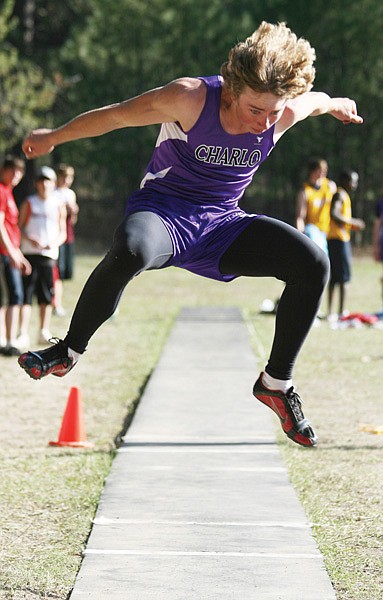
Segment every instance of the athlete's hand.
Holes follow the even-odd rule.
[[[32,132],[23,142],[22,147],[24,153],[27,159],[31,159],[40,156],[48,154],[52,152],[54,148],[52,141],[52,129],[37,129]]]
[[[332,98],[329,113],[335,118],[339,119],[344,124],[351,124],[349,123],[359,124],[363,123],[363,118],[358,115],[357,109],[355,101],[348,98]]]

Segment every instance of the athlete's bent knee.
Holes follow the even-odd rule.
[[[330,272],[330,265],[329,260],[325,252],[318,247],[317,251],[313,253],[310,261],[307,265],[305,277],[306,279],[306,283],[311,286],[317,286],[324,289],[327,284],[329,278]]]

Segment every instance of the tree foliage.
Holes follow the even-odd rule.
[[[22,58],[17,48],[8,39],[17,26],[17,19],[12,16],[13,0],[6,0],[0,9],[0,152],[4,152],[16,144],[29,130],[37,125],[43,114],[51,108],[54,100],[54,87],[46,80],[40,67],[34,62]]]
[[[343,166],[351,166],[359,171],[361,182],[357,207],[360,216],[367,218],[372,211],[368,201],[376,198],[381,186],[382,127],[379,113],[383,91],[383,57],[381,51],[383,4],[373,0],[335,0],[331,3],[320,0],[310,4],[305,0],[250,0],[152,0],[60,0],[6,0],[0,22],[1,123],[0,128],[0,149],[10,145],[41,118],[39,125],[60,124],[82,111],[124,99],[183,75],[193,76],[217,73],[230,48],[253,31],[261,20],[284,21],[299,35],[308,38],[317,52],[317,74],[315,87],[334,96],[354,97],[365,122],[363,126],[343,126],[328,116],[306,120],[284,136],[275,151],[263,166],[246,195],[244,206],[255,212],[266,212],[292,221],[296,192],[307,157],[320,154],[328,160],[333,178]],[[52,160],[70,160],[77,169],[77,187],[84,204],[92,197],[89,214],[105,214],[107,205],[121,211],[126,196],[138,186],[159,127],[120,130],[102,137],[65,145],[56,149]],[[17,28],[9,15],[14,3],[13,15],[19,19]]]

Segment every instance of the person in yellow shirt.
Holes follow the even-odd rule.
[[[321,158],[313,158],[309,160],[307,167],[307,178],[304,184],[300,190],[297,197],[297,209],[296,226],[298,230],[304,233],[328,254],[327,237],[330,225],[330,212],[331,202],[333,195],[336,191],[336,183],[327,178],[328,168],[327,161]]]
[[[345,314],[345,308],[346,294],[349,282],[351,278],[351,230],[359,231],[365,229],[365,222],[361,219],[352,218],[352,210],[350,193],[356,190],[358,186],[359,179],[358,172],[351,170],[345,170],[340,173],[338,189],[332,199],[330,215],[331,217],[328,239],[328,246],[331,269],[328,290],[328,320],[336,320]],[[335,286],[339,286],[339,307],[337,315],[332,312]]]

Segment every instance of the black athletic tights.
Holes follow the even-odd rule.
[[[266,369],[271,376],[281,379],[289,379],[297,356],[316,315],[328,277],[329,263],[325,253],[305,236],[292,227],[278,220],[262,216],[252,221],[223,255],[220,262],[221,273],[255,277],[275,277],[287,283],[280,299],[276,317],[275,334],[269,361]],[[92,335],[115,311],[125,286],[135,276],[145,270],[162,268],[172,255],[172,242],[164,225],[158,216],[148,211],[131,215],[122,222],[115,232],[113,245],[105,257],[91,274],[82,292],[74,312],[66,340],[69,346],[80,353],[84,352]]]

